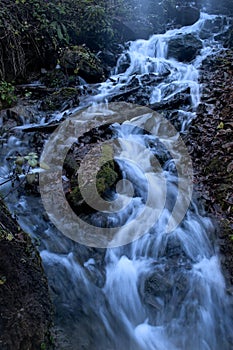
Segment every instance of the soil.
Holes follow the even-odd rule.
[[[32,243],[30,238],[20,228],[14,219],[12,219],[2,201],[0,199],[0,252],[1,250],[0,262],[0,350],[27,350],[52,349],[52,338],[50,333],[50,329],[52,324],[52,308],[49,295],[47,280],[45,276],[39,255]]]
[[[188,134],[186,140],[193,161],[194,173],[194,180],[196,188],[201,194],[202,200],[204,201],[207,212],[217,219],[219,226],[219,242],[222,267],[226,278],[229,291],[232,290],[233,278],[233,189],[232,179],[233,180],[233,105],[233,50],[224,50],[216,56],[207,58],[203,63],[200,73],[200,81],[203,89],[201,102],[197,112],[197,116],[193,122]]]

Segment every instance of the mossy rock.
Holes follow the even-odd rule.
[[[75,74],[79,75],[89,83],[95,83],[101,81],[105,79],[104,72],[101,62],[85,45],[81,46],[76,46],[70,47],[64,50],[60,58],[60,63],[62,68],[69,74]]]
[[[110,160],[101,166],[97,174],[96,179],[96,188],[98,195],[104,199],[108,197],[110,193],[114,193],[115,186],[117,182],[120,178],[120,174],[118,165],[114,160]],[[71,190],[67,197],[70,204],[74,211],[80,211],[81,206],[86,206],[83,197],[81,193],[80,186],[76,177],[71,180]],[[89,194],[95,202],[95,199],[92,193]],[[98,199],[96,197],[96,202]],[[87,176],[88,179],[88,173]]]

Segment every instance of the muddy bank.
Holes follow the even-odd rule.
[[[0,350],[23,350],[52,349],[53,340],[50,331],[52,323],[52,306],[50,300],[47,282],[41,263],[41,260],[38,253],[33,245],[29,236],[25,234],[11,217],[8,212],[2,201],[0,201],[0,249],[1,253],[0,260],[0,338]]]
[[[200,71],[200,81],[203,90],[201,102],[199,106],[196,119],[192,122],[187,139],[187,144],[193,161],[194,173],[194,178],[196,189],[201,193],[201,197],[205,204],[207,212],[214,216],[217,220],[219,224],[219,242],[222,265],[227,281],[229,288],[233,283],[233,237],[232,233],[233,223],[233,187],[232,183],[233,177],[233,159],[232,155],[233,141],[233,69],[233,50],[228,50],[220,53],[216,56],[210,57],[205,60]]]

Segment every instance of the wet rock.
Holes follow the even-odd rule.
[[[103,63],[104,64],[111,67],[115,67],[117,60],[117,55],[116,55],[112,52],[108,50],[104,50],[100,52],[97,56]]]
[[[217,34],[216,39],[221,41],[222,43],[223,41],[224,47],[231,49],[233,48],[233,25],[231,25],[227,31],[220,35],[218,35]]]
[[[126,54],[121,55],[118,61],[117,66],[117,74],[120,74],[125,72],[130,66],[130,61],[131,63],[130,57],[128,53],[124,53]]]
[[[45,98],[41,103],[41,110],[46,111],[54,111],[58,110],[63,111],[69,108],[75,107],[79,105],[79,96],[80,94],[78,89],[72,88],[62,88]]]
[[[184,62],[189,62],[193,60],[200,51],[202,48],[202,44],[201,40],[197,39],[193,34],[178,34],[169,40],[168,45],[168,57],[170,58],[174,58],[179,61]]]
[[[150,294],[146,294],[145,297],[145,303],[151,306],[158,311],[162,310],[162,309],[164,305],[163,299],[162,301],[161,298],[156,297]]]
[[[228,31],[221,34],[218,34],[223,27],[223,26],[227,24],[226,22],[226,18],[222,17],[215,17],[217,18],[210,19],[206,21],[205,20],[204,26],[203,26],[201,31],[200,36],[201,39],[205,39],[213,35],[215,35],[215,38],[218,40],[224,40],[227,36]]]
[[[176,19],[176,24],[178,24],[182,26],[188,26],[193,24],[200,19],[200,12],[198,8],[187,6],[181,6],[177,8]]]
[[[183,248],[182,248],[180,240],[174,237],[169,237],[168,242],[167,240],[166,252],[165,250],[166,256],[169,258],[173,258],[180,257],[185,254],[184,253]]]
[[[170,74],[170,70],[168,69],[166,69],[164,73],[161,75],[156,74],[152,73],[145,74],[140,77],[140,83],[147,86],[150,85],[151,85],[155,86],[163,81],[164,77]]]
[[[192,104],[191,103],[190,89],[188,88],[181,92],[180,92],[176,94],[170,98],[166,100],[162,100],[161,102],[157,102],[149,105],[150,108],[154,110],[167,110],[180,108],[180,106],[184,106]]]
[[[2,131],[7,130],[8,130],[15,127],[24,125],[27,122],[35,122],[35,115],[39,115],[38,107],[35,105],[30,105],[25,101],[23,101],[19,100],[17,105],[14,107],[0,111],[0,126],[2,130]]]
[[[144,287],[144,291],[146,295],[150,295],[153,294],[154,296],[161,297],[159,296],[164,297],[166,293],[169,293],[172,289],[172,284],[170,280],[165,276],[163,272],[159,269],[160,270],[156,271],[152,274],[146,279]]]
[[[148,146],[155,157],[156,161],[156,162],[152,161],[155,159],[153,158],[152,157],[151,163],[155,168],[155,170],[157,166],[157,161],[159,161],[160,165],[163,166],[164,166],[166,161],[170,159],[171,159],[171,157],[168,151],[162,142],[161,143],[158,139],[152,140],[149,137],[148,140],[146,142],[147,148]]]

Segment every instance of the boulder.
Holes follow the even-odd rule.
[[[80,75],[83,79],[89,83],[93,83],[105,80],[104,71],[101,62],[85,45],[81,46],[76,46],[70,47],[65,49],[60,58],[60,64],[62,68],[66,73],[71,74],[76,74]]]
[[[197,21],[198,21],[200,17],[200,13],[199,9],[189,6],[181,6],[177,8],[175,23],[182,26],[188,26],[193,24]]]
[[[197,39],[193,34],[179,34],[170,39],[168,43],[168,57],[170,58],[174,58],[179,61],[184,62],[189,62],[193,60],[200,51],[202,48],[202,44],[201,40]]]
[[[117,19],[115,19],[114,24],[114,28],[116,31],[118,35],[121,42],[134,41],[132,40],[143,39],[148,39],[150,35],[154,34],[154,32],[153,25],[149,22],[145,20],[139,19],[135,21],[131,21],[123,22]]]
[[[109,50],[105,49],[104,50],[98,53],[97,56],[103,63],[103,64],[108,66],[111,67],[115,67],[116,65],[118,56],[113,52]]]
[[[100,128],[102,127],[93,129],[77,140],[77,144],[74,144],[72,148],[67,155],[64,164],[64,170],[69,182],[70,187],[66,194],[69,202],[75,213],[80,213],[82,208],[84,213],[93,213],[95,210],[88,205],[83,197],[83,190],[85,185],[85,192],[88,198],[92,198],[98,204],[99,197],[108,198],[115,194],[115,186],[117,182],[121,177],[119,166],[117,164],[113,159],[111,147],[107,146],[103,148],[99,145],[99,141],[105,141],[112,137],[112,132],[108,127]],[[85,160],[85,183],[82,183],[78,177],[80,173],[80,165],[84,158]],[[97,193],[93,193],[93,188],[88,186],[95,181]],[[97,177],[93,178],[93,173],[94,171]]]

